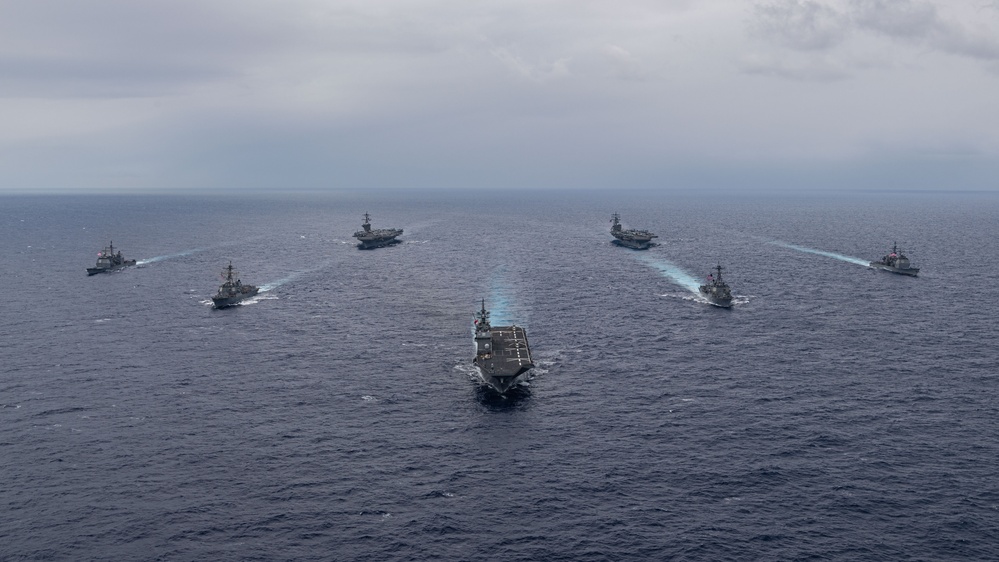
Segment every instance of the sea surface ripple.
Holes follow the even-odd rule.
[[[0,340],[0,560],[519,560],[999,559],[997,347],[999,196],[984,194],[735,195],[724,199],[687,193],[412,192],[271,196],[16,196],[0,198],[0,230],[6,243]],[[538,369],[528,389],[505,401],[482,392],[473,377],[470,321],[482,297],[527,330]],[[269,289],[244,305],[217,312],[207,304],[229,259],[243,280]],[[709,306],[693,295],[683,271],[702,278],[719,262],[739,299],[731,311]],[[828,254],[877,259],[897,240],[922,272],[914,279],[858,267]],[[610,244],[608,220],[617,211],[627,227],[655,230],[662,244],[642,254]],[[377,227],[404,227],[403,244],[358,252],[350,242],[366,211]],[[98,251],[109,241],[143,264],[109,275],[85,276]]]

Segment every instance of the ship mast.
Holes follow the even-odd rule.
[[[230,261],[227,267],[223,269],[222,274],[226,282],[231,283],[233,279],[235,273],[234,269],[230,259]]]

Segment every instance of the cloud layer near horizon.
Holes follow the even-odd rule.
[[[576,187],[821,186],[995,189],[999,159],[999,3],[906,0],[636,1],[619,4],[562,0],[485,2],[433,1],[189,0],[8,0],[0,8],[0,191],[43,189],[487,187]]]

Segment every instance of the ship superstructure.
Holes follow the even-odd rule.
[[[95,267],[87,268],[88,275],[91,275],[119,270],[136,264],[136,260],[128,260],[124,259],[120,251],[115,252],[113,245],[113,241],[111,241],[108,246],[98,253],[98,256]]]
[[[489,321],[489,314],[482,300],[482,309],[476,314],[474,322],[474,339],[476,354],[473,363],[477,366],[483,381],[490,387],[500,394],[504,394],[519,383],[527,372],[534,367],[525,329],[516,325],[504,326],[492,326]]]
[[[884,256],[878,261],[874,261],[870,262],[870,267],[908,276],[918,276],[919,268],[913,267],[908,258],[897,247],[897,243],[893,243],[893,247],[890,253]]]
[[[722,278],[722,266],[717,265],[714,273],[708,275],[707,283],[699,287],[699,292],[714,305],[727,308],[732,306],[732,296],[730,287],[726,284]]]
[[[256,295],[260,289],[257,286],[242,284],[238,276],[230,261],[227,267],[222,272],[223,282],[216,295],[211,298],[216,309],[225,308],[236,304],[245,299]]]
[[[359,240],[358,249],[372,249],[402,242],[395,238],[403,234],[403,229],[371,229],[369,213],[364,213],[364,222],[361,230],[354,233],[353,236]]]
[[[618,214],[614,213],[611,220],[612,224],[611,233],[616,240],[613,243],[634,249],[643,250],[656,245],[651,241],[659,236],[651,232],[644,230],[624,229],[620,222],[620,218]]]

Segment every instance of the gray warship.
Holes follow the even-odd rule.
[[[136,260],[125,260],[122,256],[120,250],[116,253],[113,246],[113,241],[111,241],[108,246],[98,253],[97,261],[95,266],[87,269],[88,275],[92,275],[119,270],[136,264]]]
[[[708,274],[708,283],[699,287],[699,292],[714,305],[727,308],[732,306],[732,296],[730,287],[726,284],[722,278],[722,266],[718,265],[715,269],[717,277],[713,274]]]
[[[232,306],[247,298],[254,296],[258,293],[259,288],[252,285],[244,285],[238,278],[230,260],[229,265],[223,269],[222,274],[224,280],[223,284],[219,287],[218,293],[212,297],[214,308],[220,309]]]
[[[913,267],[908,259],[897,247],[897,243],[893,243],[892,252],[884,256],[878,261],[874,261],[870,262],[870,267],[887,271],[898,274],[912,276],[918,276],[919,268]]]
[[[363,230],[355,232],[352,236],[359,240],[358,249],[371,249],[395,244],[401,242],[395,238],[403,234],[403,229],[384,229],[372,230],[370,222],[370,217],[368,213],[365,213],[362,226]]]
[[[476,348],[476,355],[473,362],[477,367],[484,382],[501,395],[517,385],[526,373],[534,367],[525,330],[517,326],[490,326],[489,314],[482,300],[482,309],[476,314],[474,324],[474,340]]]
[[[625,230],[620,223],[620,219],[618,214],[614,213],[611,220],[612,224],[611,233],[615,239],[614,243],[623,246],[634,249],[641,250],[647,249],[655,245],[651,240],[659,236],[651,232],[643,230]]]

